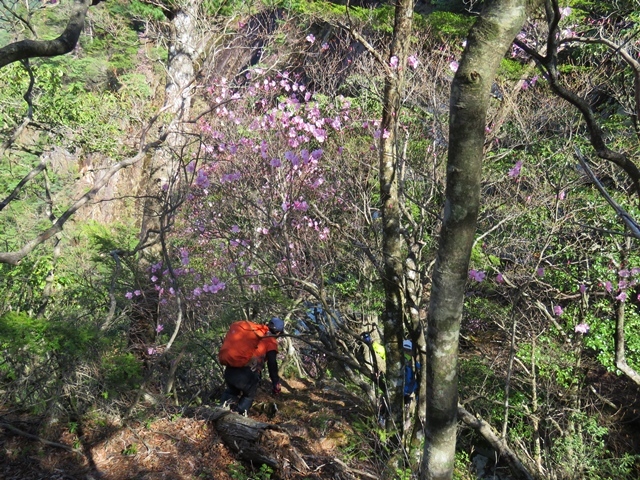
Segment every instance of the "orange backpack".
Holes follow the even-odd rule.
[[[247,321],[238,321],[231,325],[225,337],[221,348],[218,355],[220,363],[225,366],[236,367],[243,367],[247,365],[254,356],[266,354],[261,347],[260,343],[268,332],[268,327]]]

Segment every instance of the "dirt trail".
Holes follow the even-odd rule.
[[[60,425],[44,433],[38,430],[38,419],[15,417],[3,411],[0,422],[9,423],[20,430],[43,437],[50,441],[75,448],[78,452],[68,452],[58,446],[46,445],[34,439],[29,439],[5,429],[0,430],[0,478],[7,480],[86,480],[90,479],[117,480],[201,479],[232,480],[247,478],[269,478],[265,472],[237,460],[223,443],[213,427],[205,421],[168,414],[160,408],[144,419],[129,422],[126,426],[110,425],[102,420],[91,421],[81,426],[74,424]],[[365,418],[364,406],[359,404],[359,399],[336,382],[308,383],[298,380],[284,380],[282,395],[274,400],[262,386],[250,414],[253,419],[277,424],[286,429],[296,447],[310,467],[310,471],[287,476],[292,479],[344,479],[361,478],[357,471],[366,472],[375,477],[374,466],[362,461],[346,460],[348,452],[358,448],[358,443],[366,440],[351,428],[354,420]]]

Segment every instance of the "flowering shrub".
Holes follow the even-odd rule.
[[[200,119],[201,147],[184,168],[190,185],[185,203],[176,219],[176,227],[172,236],[177,264],[173,272],[179,277],[185,297],[199,310],[232,299],[236,305],[240,298],[255,301],[265,295],[280,295],[279,291],[288,284],[307,282],[320,286],[333,271],[346,271],[344,263],[354,265],[349,259],[354,253],[353,248],[345,242],[345,234],[361,226],[364,218],[358,209],[360,191],[363,185],[370,189],[375,186],[369,181],[369,167],[358,172],[365,177],[346,175],[348,163],[353,167],[354,158],[361,160],[368,156],[372,159],[365,163],[374,165],[376,138],[379,137],[378,122],[361,118],[361,111],[354,111],[348,99],[338,98],[334,101],[315,96],[294,75],[286,72],[268,78],[258,69],[248,72],[242,86],[220,79],[208,88],[208,98],[212,105],[212,115]],[[156,288],[165,302],[176,293],[167,282],[169,272],[161,265],[154,265],[149,278],[156,279]],[[346,138],[362,138],[358,146],[343,147]],[[278,285],[278,294],[269,287]]]

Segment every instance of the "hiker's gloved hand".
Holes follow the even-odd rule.
[[[281,386],[280,382],[277,382],[273,383],[272,393],[274,396],[278,396],[281,392]]]

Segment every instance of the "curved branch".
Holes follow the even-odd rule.
[[[52,441],[46,439],[36,435],[29,433],[17,428],[10,424],[4,422],[0,422],[0,427],[26,438],[38,441],[46,445],[58,448],[71,452],[80,453],[78,454],[85,455],[81,450],[73,448],[67,445]]]
[[[607,146],[604,134],[598,123],[592,110],[587,101],[562,85],[559,80],[559,72],[557,67],[558,27],[559,13],[557,0],[547,0],[546,7],[549,30],[547,45],[547,54],[543,56],[521,40],[516,38],[514,43],[535,59],[545,71],[550,87],[555,94],[569,103],[579,110],[586,124],[589,134],[591,144],[600,158],[610,161],[623,169],[632,181],[636,192],[640,197],[640,171],[633,161],[629,159],[627,155],[612,150]]]
[[[624,329],[625,319],[625,306],[624,302],[619,302],[617,309],[616,322],[615,345],[615,362],[616,366],[624,375],[635,383],[635,384],[640,386],[640,373],[630,366],[627,361],[625,351],[625,333]]]
[[[0,202],[0,211],[2,211],[10,202],[16,198],[23,187],[31,180],[35,177],[42,171],[46,168],[46,162],[42,159],[39,164],[26,175],[18,184],[13,190],[10,195]]]
[[[98,3],[103,0],[74,0],[69,21],[65,29],[61,35],[55,39],[43,41],[31,40],[27,39],[12,43],[4,47],[0,48],[0,68],[14,62],[36,57],[50,57],[63,55],[72,51],[75,47],[82,31],[84,27],[85,17],[89,7]]]
[[[534,477],[512,449],[507,444],[492,427],[492,426],[482,419],[477,417],[465,409],[462,405],[458,404],[458,415],[465,424],[483,436],[508,464],[515,478],[526,480],[533,480]]]
[[[142,159],[146,154],[146,149],[133,157],[118,163],[106,172],[105,176],[95,183],[92,189],[81,197],[58,218],[56,222],[49,228],[38,235],[33,239],[25,244],[20,250],[13,252],[4,252],[0,253],[0,263],[16,265],[26,256],[33,251],[36,247],[63,230],[64,223],[71,218],[73,214],[92,199],[107,183],[113,175],[123,168],[130,166]]]
[[[569,43],[573,41],[580,43],[591,44],[601,44],[607,46],[614,52],[618,52],[626,63],[630,66],[633,71],[634,83],[635,112],[636,116],[640,117],[640,62],[635,59],[629,52],[629,51],[611,40],[603,38],[579,37],[573,37],[561,42],[564,43]]]

